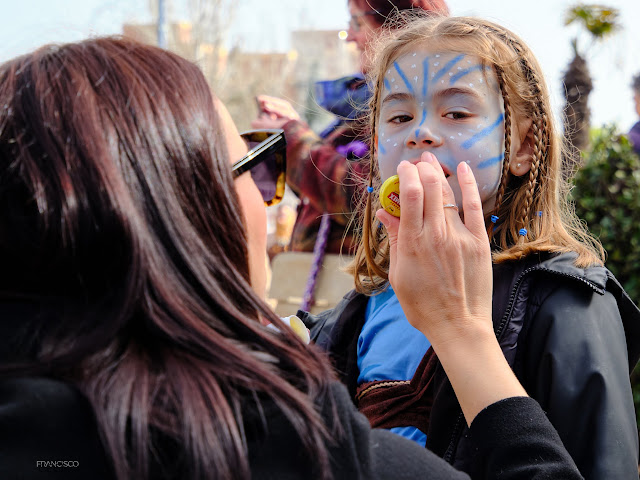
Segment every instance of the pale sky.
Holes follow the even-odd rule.
[[[0,0],[0,62],[47,43],[79,40],[88,36],[120,33],[122,22],[150,22],[149,0]],[[527,42],[542,64],[556,109],[562,105],[561,77],[571,57],[570,41],[576,34],[577,28],[563,26],[564,11],[576,2],[568,0],[484,0],[448,0],[453,15],[479,15],[497,22],[514,31]],[[592,46],[588,51],[587,58],[594,82],[594,90],[590,97],[593,126],[615,122],[626,132],[637,119],[633,106],[630,85],[632,75],[640,72],[640,0],[601,0],[605,4],[620,9],[623,29],[603,44]],[[245,50],[285,51],[288,47],[289,31],[304,29],[345,29],[348,19],[346,0],[235,0],[238,6],[230,32],[230,41],[241,42]],[[188,0],[165,0],[173,5],[169,10],[170,20],[182,20],[181,7]],[[585,50],[589,39],[581,36],[581,44]]]

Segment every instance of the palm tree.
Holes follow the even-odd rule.
[[[578,37],[572,39],[572,44],[574,55],[563,78],[565,99],[564,114],[564,124],[565,140],[570,152],[570,157],[576,166],[580,164],[580,152],[586,149],[589,143],[590,115],[588,104],[588,98],[593,86],[585,55],[595,43],[601,41],[616,31],[619,27],[618,19],[619,15],[618,9],[601,5],[578,4],[568,9],[565,20],[565,25],[569,25],[575,22],[579,23],[588,34],[591,41],[589,47],[581,52],[578,46]]]

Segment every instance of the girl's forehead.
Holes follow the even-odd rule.
[[[384,71],[384,89],[386,94],[407,91],[417,97],[429,96],[439,90],[451,87],[463,87],[475,90],[479,93],[500,95],[495,72],[477,55],[429,47],[425,45],[419,45],[412,48],[407,49],[391,60]]]

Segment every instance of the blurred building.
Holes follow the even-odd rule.
[[[268,53],[243,51],[238,48],[227,48],[198,41],[192,25],[186,21],[167,25],[166,40],[168,49],[199,65],[216,95],[224,102],[240,131],[250,129],[250,123],[257,115],[256,94],[267,94],[288,99],[304,119],[318,132],[334,118],[316,104],[314,97],[314,81],[332,79],[357,72],[359,63],[359,55],[354,45],[340,38],[340,31],[294,31],[291,37],[291,50],[287,52]],[[288,188],[281,205],[267,209],[269,240],[271,255],[285,249],[295,217],[290,214],[295,211],[299,199]],[[138,25],[125,23],[122,35],[147,44],[157,45],[157,32],[155,24]]]
[[[259,94],[268,94],[288,99],[311,126],[319,130],[332,118],[323,113],[313,99],[313,83],[318,80],[337,78],[357,71],[359,55],[354,45],[343,40],[337,30],[324,31],[304,30],[293,32],[291,38],[291,50],[287,52],[268,53],[243,51],[237,48],[230,49],[197,41],[192,25],[186,21],[167,25],[167,41],[168,49],[198,64],[215,92],[227,106],[240,130],[249,129],[251,120],[257,115],[255,96]],[[123,35],[148,44],[157,44],[157,32],[155,24],[138,25],[126,23],[123,27]]]

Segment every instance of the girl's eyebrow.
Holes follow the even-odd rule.
[[[383,98],[382,103],[381,101],[381,106],[387,103],[394,101],[410,101],[414,99],[415,98],[412,94],[404,92],[396,92],[398,93],[394,93],[390,94]]]
[[[482,97],[474,90],[469,88],[459,87],[452,87],[444,89],[438,91],[433,94],[434,99],[439,100],[444,98],[453,96],[458,95],[463,95],[472,97],[478,100]]]

